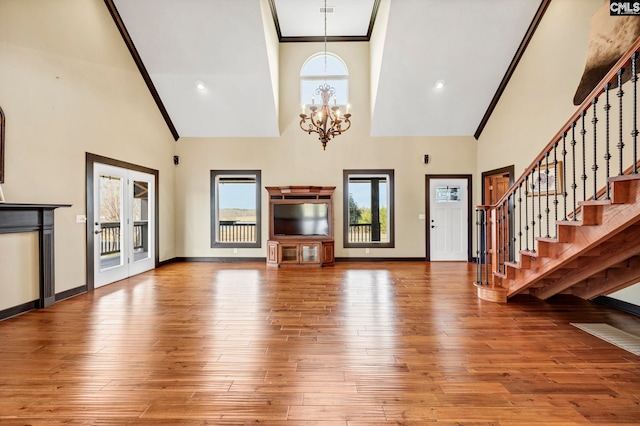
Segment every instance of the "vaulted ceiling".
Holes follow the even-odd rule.
[[[279,135],[278,63],[277,42],[300,42],[322,40],[324,20],[320,10],[325,0],[106,0],[128,43],[175,137],[273,137]],[[331,42],[371,39],[372,105],[365,113],[371,113],[371,136],[421,136],[472,135],[477,132],[517,53],[522,50],[521,43],[532,30],[531,24],[542,9],[543,0],[329,0],[327,6],[333,9],[327,16],[327,34]],[[433,89],[437,80],[446,82],[442,90]],[[204,87],[198,88],[196,82],[204,83]]]

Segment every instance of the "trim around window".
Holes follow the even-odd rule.
[[[211,190],[211,248],[260,248],[262,239],[261,232],[261,170],[211,170],[210,180]],[[255,224],[250,224],[246,223],[240,224],[228,224],[224,233],[233,232],[235,237],[227,238],[220,238],[220,233],[222,228],[218,227],[219,222],[218,197],[220,191],[218,189],[218,182],[223,179],[230,183],[236,180],[239,184],[244,179],[255,184]],[[246,241],[246,234],[253,235],[255,241]]]
[[[395,227],[394,180],[394,169],[378,169],[356,170],[343,170],[343,247],[348,248],[395,248]],[[377,229],[370,223],[372,230],[365,230],[365,236],[361,238],[354,235],[354,231],[350,225],[350,196],[349,183],[355,179],[365,182],[368,180],[375,181],[381,179],[386,182],[387,190],[386,199],[387,207],[385,224],[381,224],[380,229]],[[371,215],[382,216],[383,207],[378,209],[378,213]],[[375,241],[376,239],[380,240],[382,234],[387,234],[383,241]],[[372,200],[376,196],[371,196]],[[371,192],[375,192],[372,188]]]

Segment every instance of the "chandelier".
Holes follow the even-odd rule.
[[[310,114],[306,115],[306,107],[303,103],[300,124],[301,129],[308,134],[317,133],[325,151],[327,143],[334,137],[340,135],[349,129],[351,125],[350,119],[351,115],[348,111],[348,106],[345,113],[341,117],[340,112],[335,95],[335,88],[326,83],[327,71],[327,3],[326,0],[324,2],[324,65],[325,83],[320,85],[314,92],[320,96],[321,102],[320,106],[315,105],[315,96],[312,100],[312,105],[309,106]],[[329,105],[332,97],[334,101],[333,107]]]

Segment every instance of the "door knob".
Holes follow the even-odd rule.
[[[96,235],[101,233],[101,231],[99,230],[97,230],[93,232],[96,234]]]

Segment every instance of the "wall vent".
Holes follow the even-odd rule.
[[[326,8],[326,14],[334,14],[335,12],[335,6],[327,6]],[[325,11],[325,7],[320,7],[319,9],[319,13],[324,15]]]

